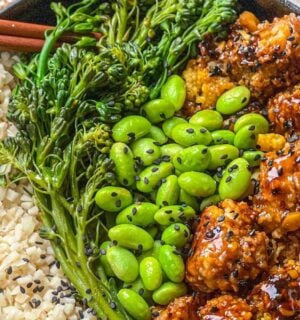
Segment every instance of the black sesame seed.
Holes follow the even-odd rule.
[[[126,154],[129,152],[129,148],[128,147],[124,147],[123,151],[125,155]]]
[[[144,179],[144,183],[147,184],[149,184],[149,180],[146,176]]]
[[[129,183],[129,181],[128,180],[124,178],[123,180],[123,184],[126,185],[130,184]]]
[[[33,284],[34,283],[30,282],[28,283],[27,283],[26,287],[29,288],[31,288]]]
[[[172,212],[172,210],[165,210],[166,215],[167,214],[171,214]]]
[[[152,314],[153,317],[157,317],[161,314],[157,311],[153,311]]]
[[[112,309],[116,309],[116,303],[114,302],[110,302],[110,306]]]
[[[23,294],[25,294],[26,291],[24,287],[20,286],[20,292]]]
[[[162,202],[163,206],[168,206],[169,205],[168,201],[163,200],[165,201]]]
[[[138,250],[141,251],[143,250],[143,245],[141,244],[140,243],[137,247]]]
[[[145,153],[152,154],[154,153],[154,150],[152,149],[149,149],[145,151],[147,152]]]
[[[235,213],[233,217],[234,221],[235,220],[238,218],[239,214],[240,213]]]
[[[114,246],[117,246],[118,245],[118,241],[117,240],[113,240],[112,242]]]
[[[91,292],[92,292],[90,288],[89,287],[86,291],[86,294],[91,294]]]
[[[154,167],[150,170],[154,173],[156,172],[160,169],[158,167]]]
[[[229,230],[226,235],[227,239],[229,239],[234,235],[233,231]]]
[[[211,312],[214,313],[218,312],[219,310],[219,308],[215,306],[211,308]]]
[[[56,303],[58,299],[56,296],[53,296],[51,301],[53,302],[51,303]]]
[[[225,154],[221,156],[220,159],[224,160],[228,158],[228,156],[229,155]]]
[[[218,223],[219,222],[223,222],[225,220],[225,216],[223,215],[217,218]]]
[[[176,224],[174,226],[174,230],[176,231],[180,231],[180,226]]]
[[[169,220],[171,222],[175,222],[175,219],[172,217],[170,217]]]
[[[39,241],[35,241],[36,244],[39,245],[43,245],[43,242]]]
[[[167,155],[165,155],[160,159],[165,162],[169,162],[171,159],[171,157]]]
[[[232,179],[231,175],[230,177],[229,175],[226,179],[226,183],[229,183]]]
[[[42,282],[38,279],[35,279],[34,282],[36,284],[40,284]]]
[[[134,207],[132,209],[132,213],[134,216],[137,212],[137,209],[138,208]]]
[[[79,205],[77,208],[77,212],[80,212],[78,213],[82,212],[83,208],[82,205]]]
[[[190,134],[194,133],[194,129],[193,128],[189,128],[185,130],[187,131],[186,132]]]
[[[126,216],[129,221],[132,222],[132,217],[129,215]]]
[[[176,158],[176,159],[179,164],[183,163],[182,162],[182,159],[179,157]]]
[[[253,141],[254,140],[256,139],[256,135],[255,134],[251,134],[250,137]]]
[[[11,273],[12,275],[12,268],[13,267],[9,266],[6,271],[6,273],[10,275]]]
[[[33,289],[33,293],[37,293],[38,291],[38,286],[37,286]]]
[[[161,146],[161,144],[159,142],[155,141],[152,143],[156,146]]]
[[[207,132],[207,129],[203,128],[201,128],[200,131],[200,133],[204,133],[203,134]]]
[[[237,278],[239,273],[238,274],[238,270],[234,270],[232,273],[232,276],[235,278]]]
[[[26,258],[22,258],[23,261],[28,263],[30,260]]]
[[[118,199],[115,203],[115,204],[117,208],[121,207],[122,204],[120,199]]]
[[[139,295],[143,296],[145,291],[143,288],[140,288],[138,292]]]
[[[278,175],[278,176],[282,176],[283,174],[283,169],[281,166],[280,169],[279,167],[277,171]]]
[[[112,197],[116,197],[118,194],[116,192],[112,192],[111,195]]]
[[[202,151],[202,154],[207,154],[208,150],[208,148],[204,148]]]
[[[184,237],[187,238],[188,238],[189,234],[187,230],[184,230]]]

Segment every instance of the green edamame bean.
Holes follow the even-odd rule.
[[[143,229],[134,225],[130,224],[121,224],[111,228],[108,232],[108,236],[112,241],[116,241],[119,245],[129,249],[144,251],[150,250],[153,246],[154,241],[152,237]]]
[[[216,189],[216,181],[211,177],[207,174],[199,172],[185,172],[179,176],[178,181],[179,185],[184,191],[193,196],[200,197],[207,197],[215,193]]]
[[[131,144],[131,147],[134,157],[140,161],[141,161],[144,166],[148,166],[150,165],[161,156],[161,152],[160,148],[155,140],[148,138],[143,138],[138,140]]]
[[[162,157],[167,156],[165,157],[170,157],[171,162],[173,163],[173,160],[175,156],[179,151],[183,150],[183,147],[177,144],[173,143],[169,144],[167,144],[162,146],[161,149],[161,153]]]
[[[197,144],[205,145],[209,145],[211,143],[212,139],[211,133],[205,128],[203,127],[190,124],[177,124],[172,130],[171,135],[173,140],[177,143],[183,146],[188,147]]]
[[[167,137],[172,138],[171,134],[174,127],[179,124],[187,124],[187,121],[185,119],[177,117],[173,117],[163,122],[162,127],[163,131]]]
[[[213,141],[212,142],[213,145],[225,144],[229,144],[233,145],[235,136],[234,132],[233,132],[229,130],[216,130],[211,133]]]
[[[140,264],[140,276],[147,290],[153,291],[160,287],[162,283],[163,279],[163,274],[162,269],[158,260],[153,257],[147,257],[142,260]]]
[[[151,225],[155,222],[154,218],[154,214],[156,213],[159,208],[155,205],[149,202],[140,202],[142,203],[137,203],[130,206],[124,209],[117,215],[116,219],[116,223],[117,225],[124,224],[131,224],[142,227],[146,227]]]
[[[167,206],[160,209],[155,213],[154,217],[155,221],[161,225],[166,226],[167,226],[175,222],[182,222],[187,221],[194,218],[196,214],[194,209],[192,207],[186,206],[174,205],[172,206]]]
[[[151,318],[151,314],[150,309],[147,303],[139,294],[134,291],[130,289],[121,289],[118,293],[117,295],[120,302],[126,311],[136,320],[150,320]]]
[[[147,193],[151,193],[156,188],[163,178],[165,178],[173,173],[174,167],[172,163],[168,162],[163,162],[158,165],[156,165],[150,166],[143,170],[140,175],[136,184],[137,189],[142,192]]]
[[[175,114],[175,108],[173,104],[167,100],[163,99],[157,99],[150,101],[143,106],[143,112],[151,123],[158,123],[170,118]]]
[[[178,203],[179,194],[180,190],[178,183],[178,179],[176,175],[170,175],[162,183],[157,192],[156,199],[156,204],[161,207],[164,206],[174,205],[174,204]]]
[[[260,151],[245,151],[242,156],[245,160],[247,160],[251,167],[255,167],[259,166],[262,158],[263,158],[264,154],[264,152]]]
[[[113,271],[114,275],[119,279],[125,282],[131,282],[138,278],[139,272],[139,265],[137,260],[133,253],[126,249],[121,247],[116,246],[108,247],[106,254],[108,263]]]
[[[190,232],[189,228],[185,225],[181,223],[176,223],[178,224],[173,224],[168,227],[163,231],[161,239],[167,244],[170,245],[175,246],[179,248],[183,247],[186,244],[190,237]]]
[[[185,295],[187,292],[187,288],[185,284],[183,283],[178,283],[166,282],[158,289],[153,293],[152,297],[154,302],[160,305],[167,305],[175,299]]]
[[[211,155],[207,146],[200,145],[196,145],[196,146],[189,147],[181,151],[176,154],[173,161],[175,168],[181,172],[196,171],[203,171],[207,169],[211,161]]]
[[[241,110],[242,109],[249,103],[251,94],[249,89],[247,87],[243,86],[237,86],[227,91],[220,96],[217,101],[216,106],[216,110],[222,114],[226,115],[230,115],[235,113]]]
[[[217,194],[215,195],[213,195],[202,200],[200,207],[200,211],[203,211],[206,207],[210,207],[209,206],[218,204],[221,200],[220,196]]]
[[[134,291],[145,299],[146,301],[151,299],[152,295],[152,292],[146,289],[141,278],[139,276],[134,282],[126,283],[123,284],[123,288],[128,289],[130,289]]]
[[[247,113],[239,118],[236,122],[234,126],[234,131],[237,132],[243,127],[249,125],[255,125],[259,132],[263,134],[269,132],[269,124],[267,120],[262,115],[255,113]]]
[[[183,281],[185,272],[185,265],[183,260],[181,256],[175,251],[177,249],[173,246],[169,245],[164,245],[160,248],[159,253],[159,261],[163,270],[169,279],[173,282],[178,283]]]
[[[111,247],[111,242],[109,241],[105,241],[101,244],[100,249],[100,261],[103,268],[107,276],[112,277],[110,276],[115,276],[115,275],[107,259],[106,252],[107,254],[107,250]]]
[[[183,204],[187,205],[191,207],[195,210],[198,210],[198,202],[196,197],[192,196],[186,192],[182,189],[180,189],[179,202],[179,204]]]
[[[144,136],[149,133],[151,127],[151,123],[145,118],[141,116],[134,115],[125,117],[113,126],[112,131],[112,135],[113,139],[117,142],[130,143]]]
[[[130,149],[127,145],[121,142],[117,142],[112,145],[110,152],[110,157],[114,162],[115,166],[115,170],[118,182],[124,186],[130,186],[134,184],[136,174],[134,165],[135,165],[132,151]]]
[[[124,208],[130,205],[133,201],[131,193],[126,189],[124,188],[118,187],[108,186],[102,188],[96,193],[95,200],[96,204],[102,209],[109,212],[118,212],[122,210]]]
[[[159,232],[159,230],[157,226],[153,225],[154,226],[150,226],[145,229],[151,236],[154,240],[155,239]]]
[[[249,168],[249,164],[244,158],[238,158],[229,163],[220,182],[219,187],[219,194],[222,200],[227,199],[231,199],[236,200],[240,198],[245,192],[249,186],[251,179],[251,172]]]
[[[218,167],[222,167],[226,165],[231,161],[239,157],[239,150],[234,146],[227,144],[223,144],[225,145],[216,145],[208,147],[209,151],[211,155],[211,159],[209,164],[208,167],[209,170],[214,170],[218,168]]]
[[[145,137],[146,138],[150,138],[157,142],[159,145],[163,145],[163,144],[167,143],[168,139],[168,138],[164,133],[161,128],[160,128],[156,126],[151,126],[150,131]]]
[[[248,149],[255,148],[256,146],[259,132],[256,130],[256,126],[254,125],[248,125],[243,127],[237,132],[234,140],[234,144],[237,148],[242,149]]]
[[[199,111],[190,118],[189,123],[196,125],[202,126],[211,131],[217,130],[221,128],[223,124],[223,119],[222,115],[218,112],[214,110],[213,110],[205,109],[207,110],[203,110]]]
[[[161,98],[165,99],[171,102],[174,106],[176,111],[179,111],[183,106],[185,101],[186,95],[186,86],[185,82],[180,76],[176,75],[173,75],[169,77],[167,81],[164,85],[161,90]]]

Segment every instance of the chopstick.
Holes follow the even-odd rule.
[[[45,32],[48,30],[52,30],[54,27],[46,25],[42,25],[30,23],[26,23],[17,21],[5,20],[0,19],[0,49],[4,50],[26,52],[38,52],[42,49],[45,39]],[[59,39],[58,46],[64,42],[73,43],[77,41],[80,35],[73,33],[66,33]],[[98,40],[102,36],[98,33],[90,33],[89,36],[93,36]]]

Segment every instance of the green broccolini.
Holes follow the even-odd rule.
[[[224,27],[235,20],[236,0],[142,0],[115,1],[83,0],[68,8],[58,4],[51,4],[57,16],[57,28],[47,34],[45,45],[41,53],[34,56],[27,65],[21,63],[15,66],[15,74],[21,80],[14,90],[8,113],[8,119],[16,125],[19,131],[16,137],[7,139],[0,144],[0,164],[11,164],[18,172],[16,179],[26,178],[33,185],[35,198],[40,209],[44,226],[41,231],[41,236],[51,240],[56,257],[60,262],[66,274],[76,288],[78,293],[102,319],[132,319],[118,302],[115,282],[107,277],[99,259],[101,243],[107,239],[107,230],[112,224],[110,216],[96,207],[94,200],[95,193],[103,186],[116,184],[113,164],[108,155],[112,144],[110,124],[116,122],[124,115],[139,114],[141,106],[149,99],[157,96],[168,75],[177,71],[196,49],[197,44],[207,33],[224,34]],[[55,43],[65,31],[74,31],[82,34],[74,45],[65,44],[53,53]],[[86,34],[92,31],[101,32],[103,37],[98,43]]]

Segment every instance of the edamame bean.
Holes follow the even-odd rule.
[[[179,202],[179,204],[183,204],[187,205],[191,207],[195,210],[198,210],[198,202],[196,197],[192,196],[182,189],[180,189]]]
[[[209,145],[211,143],[212,139],[211,133],[205,128],[203,127],[190,124],[177,124],[172,130],[171,135],[173,140],[177,143],[183,146],[188,147],[197,144],[205,145]]]
[[[152,297],[154,302],[160,305],[167,305],[175,299],[185,295],[187,292],[187,288],[185,284],[183,283],[178,283],[166,282],[158,289],[153,293]]]
[[[259,131],[259,133],[268,133],[269,131],[269,124],[267,120],[262,115],[255,113],[247,113],[239,118],[236,122],[234,126],[234,131],[237,132],[243,127],[249,125],[255,125],[256,127]]]
[[[264,152],[260,151],[245,151],[242,156],[245,160],[247,160],[251,167],[255,167],[259,166],[262,158],[263,158],[264,154]]]
[[[151,318],[151,314],[150,309],[146,301],[138,294],[134,291],[130,289],[121,289],[118,293],[117,295],[120,302],[126,311],[136,320],[150,320]]]
[[[217,101],[216,106],[217,111],[225,115],[230,115],[235,113],[241,110],[242,109],[249,103],[251,94],[249,89],[247,87],[243,86],[237,86],[227,91],[220,96]]]
[[[259,132],[257,130],[255,125],[248,125],[243,127],[237,132],[234,140],[234,144],[237,148],[246,150],[247,149],[255,148],[256,146]]]
[[[158,123],[170,118],[175,114],[175,108],[173,104],[167,100],[163,99],[157,99],[150,101],[144,105],[142,111],[146,116],[148,120],[152,123]]]
[[[157,211],[159,209],[156,205],[149,202],[140,202],[142,203],[137,203],[130,206],[124,209],[117,215],[116,219],[116,223],[117,225],[122,224],[131,224],[142,227],[146,227],[151,225],[154,224],[155,220],[154,219],[154,215]]]
[[[163,270],[169,279],[173,282],[178,283],[183,281],[185,272],[185,267],[184,262],[181,256],[177,252],[175,247],[170,245],[164,245],[160,248],[159,253],[159,261],[161,265]]]
[[[156,126],[151,126],[150,131],[145,137],[146,138],[150,138],[157,142],[157,144],[162,145],[168,142],[168,138],[164,133],[161,128],[160,128]]]
[[[186,206],[175,205],[171,206],[167,206],[160,209],[155,213],[154,217],[155,221],[159,223],[160,225],[167,226],[173,223],[178,222],[182,222],[187,221],[194,218],[196,214],[194,209],[192,207]]]
[[[183,150],[183,147],[177,144],[174,143],[168,144],[162,146],[161,149],[161,154],[163,158],[165,156],[170,157],[171,162],[173,163],[173,160],[175,156],[179,151]]]
[[[181,223],[177,223],[171,225],[164,230],[161,238],[166,244],[176,246],[177,248],[181,248],[182,247],[186,244],[190,237],[190,232],[189,228],[185,225]]]
[[[196,145],[196,146],[189,147],[181,151],[176,154],[173,161],[175,168],[181,172],[196,171],[203,171],[208,168],[209,165],[211,161],[211,155],[207,146],[200,145]]]
[[[100,249],[100,261],[103,268],[107,276],[112,277],[110,276],[115,276],[115,275],[107,259],[106,252],[107,254],[107,250],[111,247],[111,242],[109,241],[105,241],[101,244]]]
[[[140,276],[146,289],[152,291],[153,291],[160,287],[162,283],[163,279],[163,274],[162,269],[158,260],[153,257],[147,257],[142,260],[140,264]]]
[[[160,148],[155,140],[148,138],[143,138],[138,140],[131,144],[131,147],[134,157],[140,161],[144,166],[148,166],[150,165],[161,156],[161,152]]]
[[[134,184],[136,175],[134,163],[133,154],[129,147],[125,144],[121,142],[117,142],[112,145],[110,152],[110,157],[114,162],[115,166],[115,170],[118,182],[124,186],[130,186]]]
[[[239,157],[239,150],[234,146],[227,144],[223,144],[225,145],[216,145],[208,147],[209,151],[211,155],[211,159],[209,163],[208,168],[210,170],[214,170],[218,168],[218,167],[222,167],[229,163],[231,161]]]
[[[218,204],[221,200],[220,196],[217,194],[215,195],[213,195],[202,200],[200,207],[200,211],[203,211],[206,207],[210,207],[209,206]]]
[[[174,167],[172,163],[168,162],[163,162],[158,165],[156,165],[150,166],[143,170],[138,178],[138,180],[136,184],[137,189],[142,192],[147,193],[151,193],[156,188],[163,178],[165,178],[173,173]]]
[[[152,295],[152,293],[148,290],[145,287],[141,278],[139,276],[134,282],[126,283],[123,284],[123,288],[126,289],[130,289],[134,291],[145,299],[146,301],[151,299]]]
[[[131,193],[126,189],[124,188],[118,187],[108,186],[102,188],[96,193],[95,200],[96,204],[102,209],[109,212],[118,212],[122,210],[124,208],[130,205],[133,201]]]
[[[187,124],[187,121],[185,119],[177,117],[173,117],[163,122],[162,127],[163,130],[167,137],[171,138],[172,140],[172,136],[171,136],[173,128],[177,125],[180,124]]]
[[[216,181],[211,177],[207,174],[199,172],[185,172],[179,176],[178,181],[179,185],[184,191],[193,196],[200,197],[207,197],[215,193],[216,189]]]
[[[108,236],[112,241],[116,241],[119,245],[129,249],[144,251],[150,250],[153,246],[154,241],[152,237],[143,229],[134,225],[130,224],[121,224],[111,228],[108,232]]]
[[[163,207],[164,206],[174,205],[174,204],[178,203],[179,194],[180,190],[178,183],[178,179],[176,175],[170,175],[162,183],[157,192],[156,198],[156,202],[157,206]]]
[[[189,123],[196,125],[198,125],[204,127],[210,131],[212,131],[217,130],[221,128],[223,124],[223,119],[222,115],[218,112],[214,110],[213,110],[205,109],[207,110],[203,110],[199,111],[190,118]]]
[[[231,199],[236,200],[240,198],[246,191],[251,181],[251,172],[249,168],[249,163],[245,159],[241,158],[237,158],[230,163],[227,167],[221,180],[219,186],[219,194],[222,200],[227,199]]]
[[[113,271],[114,275],[119,279],[125,282],[132,282],[138,277],[139,273],[139,265],[137,260],[133,253],[126,249],[121,247],[116,246],[108,247],[106,255],[108,263]]]
[[[235,136],[234,132],[233,132],[229,130],[216,130],[211,133],[213,141],[212,142],[213,145],[225,144],[229,144],[233,145]]]
[[[149,133],[151,127],[151,123],[145,118],[141,116],[134,115],[125,117],[113,126],[112,131],[112,135],[113,139],[117,142],[130,143],[144,136]]]
[[[173,75],[169,77],[167,81],[164,85],[161,90],[161,98],[165,99],[171,102],[174,106],[176,111],[179,111],[183,106],[185,101],[186,95],[186,86],[185,82],[180,76],[176,75]]]

